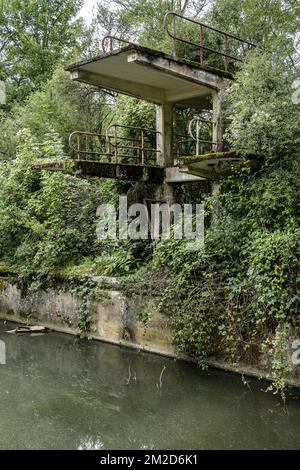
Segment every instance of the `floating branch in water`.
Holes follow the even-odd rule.
[[[162,378],[164,373],[166,369],[166,366],[164,365],[159,377],[159,382],[156,384],[159,391],[160,390],[162,389]]]
[[[46,333],[47,329],[45,327],[41,326],[19,326],[12,330],[6,331],[6,333],[17,334],[29,334]]]

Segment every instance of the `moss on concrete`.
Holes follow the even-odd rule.
[[[107,53],[103,53],[96,56],[81,60],[75,63],[69,65],[64,69],[67,71],[73,71],[77,69],[82,66],[95,62],[110,56],[115,56],[127,51],[137,51],[149,56],[159,57],[168,60],[181,64],[187,65],[191,67],[206,71],[222,77],[231,79],[234,77],[230,72],[206,65],[203,65],[197,62],[187,59],[179,57],[175,58],[169,54],[147,47],[136,44],[131,44],[124,46]]]
[[[242,156],[235,152],[231,151],[227,151],[225,152],[213,152],[205,154],[200,155],[184,156],[178,158],[180,165],[182,164],[193,163],[201,161],[211,160],[222,159],[227,159],[231,158],[236,159],[242,159]]]
[[[86,160],[67,160],[63,162],[49,162],[36,164],[32,167],[39,170],[58,171],[64,171],[68,173],[73,173],[77,172],[83,175],[98,177],[117,179],[128,181],[141,181],[150,182],[154,184],[159,184],[163,182],[164,174],[164,168],[157,166],[149,166],[121,163],[114,163]]]

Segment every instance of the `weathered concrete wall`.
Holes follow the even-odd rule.
[[[154,301],[150,302],[142,298],[131,300],[126,299],[116,279],[99,277],[94,279],[101,285],[99,298],[93,302],[92,310],[91,338],[151,352],[191,361],[192,359],[183,355],[179,355],[172,344],[171,329],[167,318],[156,312]],[[32,293],[24,291],[15,283],[0,277],[0,319],[29,324],[39,324],[53,330],[73,334],[78,334],[78,310],[80,303],[80,298],[74,293],[70,291],[49,289],[45,290],[41,289]],[[219,358],[210,358],[206,361],[209,366],[257,378],[270,379],[270,372],[263,363],[253,366],[242,364],[231,364]],[[286,381],[290,385],[300,387],[300,366],[293,366],[293,372]],[[145,328],[140,318],[140,311],[145,311],[150,315]],[[290,358],[293,351],[290,346]],[[290,338],[289,343],[294,339]]]
[[[154,306],[141,300],[127,301],[122,292],[113,285],[102,290],[101,299],[93,301],[91,310],[92,314],[91,337],[96,339],[146,350],[162,354],[174,356],[175,354],[172,344],[171,333],[167,318],[157,314]],[[70,291],[47,289],[41,289],[33,293],[25,292],[16,284],[2,279],[0,287],[0,319],[2,319],[31,324],[41,324],[51,329],[73,334],[78,334],[78,309],[80,302],[79,297]],[[145,308],[150,312],[149,320],[146,329],[139,319],[139,311]]]

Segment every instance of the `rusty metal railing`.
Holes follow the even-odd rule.
[[[213,150],[214,142],[210,140],[199,139],[197,142],[197,147],[195,144],[195,140],[190,137],[191,136],[187,135],[176,135],[176,139],[173,146],[174,150],[174,157],[178,158],[178,157],[186,155],[200,155],[212,152]]]
[[[100,134],[88,132],[80,131],[73,131],[69,136],[69,147],[72,156],[76,156],[78,160],[86,158],[88,156],[92,158],[99,155],[108,156],[107,149],[107,138],[105,134]]]
[[[222,59],[224,70],[228,73],[230,63],[243,62],[242,55],[246,49],[256,48],[256,44],[232,34],[207,25],[199,21],[184,16],[173,11],[168,11],[164,18],[164,28],[166,32],[171,38],[173,42],[173,58],[180,58],[180,53],[178,49],[178,42],[197,50],[197,56],[196,61],[203,65],[211,66],[207,59],[212,56]],[[178,35],[178,21],[181,21],[193,24],[198,28],[199,38],[198,43]],[[104,53],[112,53],[115,49],[114,44],[117,43],[119,48],[119,44],[130,45],[134,44],[134,42],[112,35],[106,35],[102,41],[102,49]],[[222,41],[223,45],[222,49],[216,49],[209,43],[209,34],[216,34],[218,42]],[[232,43],[237,54],[239,51],[241,56],[230,52]],[[171,25],[172,29],[170,30]]]
[[[157,160],[157,156],[161,152],[157,149],[156,142],[156,137],[159,132],[152,129],[142,128],[117,124],[111,124],[107,129],[106,134],[101,134],[79,131],[75,131],[69,135],[69,147],[72,155],[79,160],[99,160],[117,163],[129,163],[147,166],[148,165],[155,165]]]
[[[204,117],[200,116],[196,116],[188,122],[187,130],[187,134],[182,135],[178,134],[175,135],[174,144],[174,156],[178,157],[185,155],[198,155],[206,153],[212,152],[214,147],[215,143],[212,138],[213,130],[213,121]]]
[[[113,163],[127,163],[141,165],[145,166],[150,165],[156,165],[157,159],[161,152],[157,147],[157,136],[160,132],[153,129],[122,125],[120,124],[111,124],[107,129],[105,133],[95,133],[80,131],[75,131],[70,134],[69,139],[69,146],[72,157],[81,160],[92,160],[107,161]],[[188,123],[188,134],[174,135],[173,144],[173,153],[175,158],[184,155],[200,154],[212,151],[215,142],[204,137],[212,135],[212,130],[204,132],[200,125],[213,126],[213,121],[197,116]]]
[[[235,42],[237,49],[241,48],[244,53],[245,47],[248,49],[256,47],[256,45],[246,40],[240,38],[234,35],[217,29],[195,20],[184,16],[175,12],[171,11],[166,14],[164,20],[164,27],[166,32],[173,39],[173,54],[174,58],[179,58],[177,48],[177,43],[179,42],[197,49],[199,52],[199,62],[201,65],[205,65],[207,53],[213,54],[220,58],[222,58],[224,62],[224,69],[227,73],[230,62],[242,62],[241,58],[229,53],[229,42]],[[199,42],[197,43],[181,37],[177,36],[177,19],[191,23],[197,26],[199,30]],[[223,50],[217,50],[205,43],[207,34],[212,32],[217,34],[219,40],[223,40]],[[170,24],[172,24],[172,29],[170,32]]]
[[[214,142],[210,140],[200,139],[195,142],[195,140],[187,134],[181,135],[176,135],[176,139],[174,141],[173,147],[174,157],[178,158],[178,157],[186,155],[200,155],[213,152]]]
[[[115,159],[117,160],[118,156],[132,160],[136,160],[138,164],[145,165],[148,161],[156,163],[157,156],[160,152],[157,148],[156,141],[156,137],[159,131],[147,128],[138,127],[121,125],[122,124],[113,124],[108,127],[107,132],[108,138],[112,136],[111,144],[114,150]],[[122,130],[126,135],[119,134],[117,130]]]
[[[133,44],[133,42],[129,41],[113,35],[107,35],[103,38],[102,43],[102,51],[105,53],[111,53],[114,49],[114,42],[123,43],[129,45]]]

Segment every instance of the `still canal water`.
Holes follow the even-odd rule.
[[[202,372],[194,365],[97,342],[81,341],[76,337],[51,332],[41,336],[18,336],[3,332],[15,325],[0,323],[0,339],[6,343],[7,365],[0,365],[0,449],[231,449],[276,449],[300,448],[300,394],[291,396],[284,407],[278,398],[265,391],[267,383],[249,380],[248,386],[242,385],[241,377],[217,371]]]

